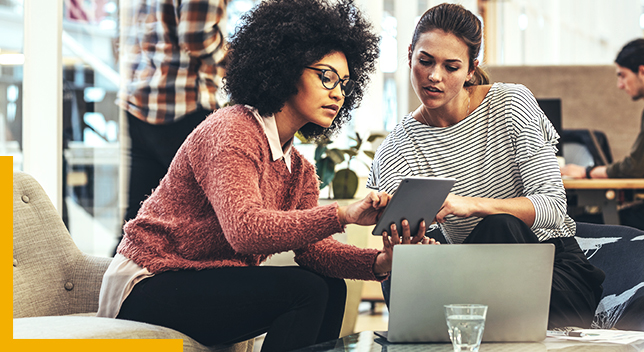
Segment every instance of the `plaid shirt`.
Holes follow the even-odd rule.
[[[172,122],[200,108],[211,110],[219,108],[216,98],[216,94],[225,73],[225,46],[223,34],[218,25],[225,13],[228,0],[131,0],[128,8],[123,9],[128,13],[126,23],[123,23],[125,34],[123,50],[125,70],[122,74],[123,81],[117,103],[136,117],[151,124],[164,124]]]

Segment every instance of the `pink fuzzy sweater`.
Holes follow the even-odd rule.
[[[266,136],[258,121],[246,107],[240,105],[218,110],[197,127],[178,151],[166,175],[152,194],[143,204],[136,218],[128,222],[124,228],[125,235],[117,251],[153,273],[182,269],[199,269],[235,266],[257,266],[272,254],[293,249],[298,264],[330,277],[370,280],[376,280],[372,269],[378,251],[339,243],[330,236],[343,230],[338,218],[338,204],[317,206],[319,189],[314,166],[295,150],[292,151],[292,172],[290,173],[282,160],[273,161]]]

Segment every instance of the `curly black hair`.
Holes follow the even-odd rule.
[[[345,98],[344,103],[330,127],[326,128],[310,123],[301,128],[299,133],[311,140],[329,138],[351,119],[350,112],[359,105],[369,80],[369,74],[375,70],[375,61],[378,56],[379,39],[372,31],[372,26],[362,15],[352,0],[265,0],[241,17],[241,24],[230,38],[227,69],[223,87],[233,103],[250,105],[258,109],[259,113],[264,116],[279,112],[288,99],[297,93],[296,85],[305,68],[333,52],[343,52],[347,59],[350,77],[356,83],[353,93]]]

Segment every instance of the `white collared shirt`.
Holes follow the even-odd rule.
[[[283,158],[290,173],[291,171],[291,152],[293,143],[293,139],[289,140],[283,149],[280,142],[279,135],[276,123],[275,116],[271,115],[266,117],[261,116],[255,108],[250,106],[246,105],[251,111],[263,128],[269,143],[273,161],[276,161]]]

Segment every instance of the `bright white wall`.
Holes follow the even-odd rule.
[[[23,83],[23,170],[33,176],[42,186],[58,210],[62,215],[62,51],[61,46],[62,28],[62,0],[24,0],[24,53],[25,57]]]
[[[642,0],[619,0],[615,1],[595,0],[544,0],[540,1],[512,0],[497,3],[495,15],[498,21],[496,39],[503,38],[503,48],[489,58],[488,63],[500,65],[586,65],[611,64],[620,48],[627,42],[638,37],[642,37],[643,32],[639,23],[643,5]],[[519,17],[522,13],[526,15],[527,27],[522,31],[519,26]]]
[[[379,66],[380,65],[376,65],[376,71],[371,77],[371,81],[367,91],[364,95],[360,106],[354,113],[355,129],[360,135],[365,137],[369,135],[370,131],[383,129],[383,122],[381,105],[383,94],[383,76]],[[375,34],[381,32],[383,0],[358,0],[356,2],[366,16],[371,20]]]

